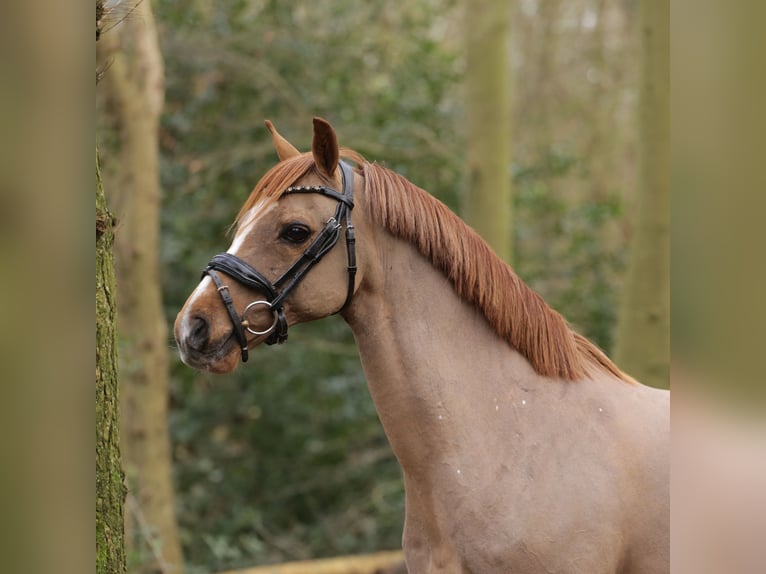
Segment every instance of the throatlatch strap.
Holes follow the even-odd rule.
[[[345,212],[347,253],[348,267],[347,266],[348,276],[347,298],[338,313],[344,311],[350,304],[354,294],[355,288],[355,278],[357,270],[355,247],[355,230],[351,218],[351,213],[353,206],[353,169],[346,163],[342,161],[339,164],[341,171],[343,183],[343,195],[348,201],[344,204],[348,206]]]

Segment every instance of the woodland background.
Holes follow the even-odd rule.
[[[327,117],[338,132],[340,143],[390,167],[444,201],[480,230],[491,214],[470,209],[478,203],[466,176],[472,153],[495,125],[480,126],[470,107],[500,96],[508,111],[500,162],[506,171],[492,207],[503,216],[500,237],[490,240],[524,279],[577,328],[645,382],[667,387],[667,128],[666,111],[667,45],[650,41],[667,36],[667,3],[645,0],[494,0],[414,0],[407,2],[320,0],[312,3],[267,1],[149,0],[106,4],[98,50],[97,135],[106,200],[117,222],[114,230],[120,371],[121,449],[127,487],[125,510],[129,572],[185,572],[193,574],[301,559],[400,548],[404,498],[400,471],[386,441],[368,393],[350,331],[338,317],[292,329],[288,345],[257,349],[247,365],[224,377],[201,373],[182,365],[173,348],[171,324],[210,256],[227,248],[227,228],[259,177],[277,161],[263,119],[270,119],[298,149],[310,149],[311,116]],[[500,53],[470,51],[481,23],[476,14],[489,14]],[[485,64],[507,83],[482,94],[480,68]],[[653,333],[629,327],[631,309],[647,310]],[[657,306],[625,302],[632,289],[655,296]],[[630,252],[652,273],[636,271]],[[619,340],[638,331],[638,341]]]

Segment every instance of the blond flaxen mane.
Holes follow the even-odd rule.
[[[628,382],[634,381],[621,371],[603,352],[586,338],[572,330],[562,316],[547,305],[543,299],[523,282],[510,267],[497,256],[483,239],[444,204],[403,177],[377,164],[367,162],[352,150],[341,150],[341,155],[359,163],[365,181],[366,215],[398,238],[410,243],[450,280],[458,296],[481,311],[497,334],[527,359],[539,375],[566,380],[579,380],[596,371],[606,372]],[[276,201],[286,188],[310,174],[319,175],[311,153],[306,153],[279,163],[264,176],[238,214],[235,224],[258,202],[264,199]]]

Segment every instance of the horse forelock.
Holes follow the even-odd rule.
[[[266,205],[276,201],[282,196],[285,190],[299,180],[310,174],[318,174],[311,152],[299,155],[280,162],[267,171],[254,188],[250,195],[241,208],[232,226],[236,228],[243,223],[244,216],[257,204]]]
[[[567,380],[578,380],[600,370],[628,382],[635,382],[620,370],[596,345],[571,329],[566,320],[520,279],[512,269],[496,255],[485,241],[444,204],[403,177],[379,165],[364,162],[363,166],[367,216],[397,237],[409,242],[449,278],[458,296],[478,308],[498,335],[524,356],[539,375]]]
[[[269,204],[278,200],[284,193],[286,189],[309,175],[313,175],[325,179],[316,166],[312,153],[307,152],[280,162],[267,171],[255,187],[235,218],[232,228],[236,229],[241,225],[247,213],[258,203],[265,207]],[[361,165],[364,161],[361,155],[349,149],[341,148],[340,153],[342,158],[351,160]],[[330,181],[325,182],[332,185]]]

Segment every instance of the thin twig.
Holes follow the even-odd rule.
[[[126,501],[125,506],[135,519],[143,539],[145,539],[160,570],[160,574],[171,574],[175,569],[165,561],[162,554],[158,537],[153,535],[151,526],[148,523],[142,511],[135,495],[129,492],[126,497]]]
[[[101,31],[101,35],[105,33],[112,29],[121,23],[131,15],[138,7],[144,0],[139,0],[118,19],[114,21],[111,25]],[[115,5],[104,9],[104,15],[103,19],[108,19],[116,9],[122,5],[122,2],[117,2]]]

